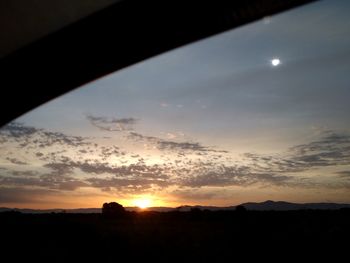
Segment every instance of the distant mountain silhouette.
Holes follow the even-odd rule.
[[[293,203],[282,201],[276,201],[268,200],[260,203],[254,202],[250,202],[239,204],[244,207],[248,210],[263,211],[269,211],[271,210],[278,211],[305,210],[305,209],[322,210],[334,210],[344,208],[350,208],[350,204],[328,203]],[[167,207],[150,207],[146,209],[141,209],[138,207],[124,207],[128,211],[144,211],[167,212],[174,211],[185,212],[190,211],[195,208],[202,210],[206,210],[215,211],[224,210],[226,211],[231,210],[235,210],[236,206],[223,207],[211,206],[198,206],[200,205],[192,206],[184,205],[175,208]],[[17,211],[23,213],[78,213],[82,214],[95,213],[101,213],[101,208],[88,208],[66,209],[46,209],[42,210],[36,209],[24,209],[12,208],[0,207],[0,212],[13,211]]]
[[[36,213],[34,214],[43,213],[77,213],[81,214],[96,213],[101,213],[101,208],[87,208],[67,209],[26,209],[12,208],[0,207],[0,212],[13,211],[17,211],[23,213]]]
[[[303,204],[295,203],[291,203],[283,201],[275,201],[267,200],[267,201],[259,203],[250,202],[241,204],[242,205],[249,210],[258,210],[262,211],[273,210],[278,211],[299,210],[311,209],[320,210],[333,210],[343,208],[350,208],[350,204],[327,203],[301,203]]]
[[[240,206],[244,206],[247,210],[266,211],[272,210],[277,211],[306,210],[304,209],[325,210],[334,210],[344,208],[350,208],[350,204],[328,203],[303,203],[301,204],[297,203],[293,203],[282,201],[276,201],[268,200],[260,203],[254,202],[249,202],[240,204]],[[236,206],[223,207],[207,206],[181,206],[175,209],[181,211],[189,211],[193,208],[198,208],[202,210],[218,211],[219,210],[235,210]]]
[[[183,205],[185,206],[180,206],[176,208],[173,208],[174,211],[178,211],[183,212],[191,211],[191,209],[198,208],[196,209],[205,210],[215,211],[224,210],[234,210],[235,208],[235,206],[227,207],[208,206],[201,206],[199,205],[193,206]]]

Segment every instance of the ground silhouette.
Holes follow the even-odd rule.
[[[111,217],[106,217],[102,214],[79,214],[59,213],[37,214],[23,214],[19,212],[8,212],[0,213],[0,226],[2,258],[11,257],[7,262],[133,262],[239,262],[242,258],[246,261],[258,259],[260,263],[266,261],[282,262],[286,260],[309,260],[313,262],[318,259],[329,260],[334,263],[348,254],[348,238],[350,234],[350,209],[331,210],[269,211],[234,211],[213,211],[196,209],[186,212],[177,211],[167,212],[135,212],[125,211],[115,204],[104,206],[106,210],[117,208],[123,211],[123,216]]]

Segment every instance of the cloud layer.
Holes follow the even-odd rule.
[[[185,142],[177,142],[144,135],[124,129],[116,130],[128,133],[128,139],[141,145],[147,142],[155,146],[161,152],[156,163],[151,153],[143,155],[129,151],[118,145],[97,143],[93,138],[68,135],[27,126],[17,123],[11,123],[0,130],[1,150],[3,154],[3,163],[0,176],[0,184],[2,188],[2,203],[9,199],[8,194],[14,189],[24,189],[29,193],[42,193],[46,191],[71,191],[86,187],[98,189],[105,192],[117,192],[125,194],[131,193],[138,194],[159,191],[173,191],[174,195],[181,193],[181,188],[192,189],[199,189],[209,187],[223,188],[234,186],[242,187],[259,186],[267,186],[305,188],[329,187],[343,189],[350,189],[349,174],[348,170],[328,175],[320,181],[318,177],[308,177],[303,174],[324,167],[337,167],[350,164],[350,136],[346,134],[340,134],[329,132],[325,133],[317,140],[290,148],[287,152],[270,155],[264,155],[252,153],[242,154],[240,160],[234,160],[229,152],[217,150],[197,143]],[[124,121],[114,119],[112,123],[120,123]],[[202,191],[200,195],[207,196],[208,193]]]

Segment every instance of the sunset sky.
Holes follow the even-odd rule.
[[[325,0],[285,12],[168,52],[101,78],[45,104],[15,120],[0,130],[0,206],[25,208],[58,208],[101,207],[103,202],[116,201],[125,206],[134,206],[144,199],[151,206],[207,205],[228,206],[250,201],[281,200],[296,202],[350,202],[350,0]]]

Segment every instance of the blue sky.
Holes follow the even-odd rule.
[[[0,204],[9,206],[58,207],[79,207],[99,206],[98,202],[112,199],[131,206],[137,198],[149,198],[156,205],[202,204],[227,205],[248,201],[261,201],[266,199],[285,200],[298,202],[321,201],[350,202],[350,122],[348,116],[350,109],[350,92],[348,72],[350,72],[350,33],[350,2],[325,0],[283,13],[200,41],[157,56],[87,84],[24,115],[2,130],[0,189]],[[275,58],[281,59],[279,66],[273,66],[270,61]],[[11,198],[21,191],[24,198]],[[42,196],[51,201],[41,202]]]

